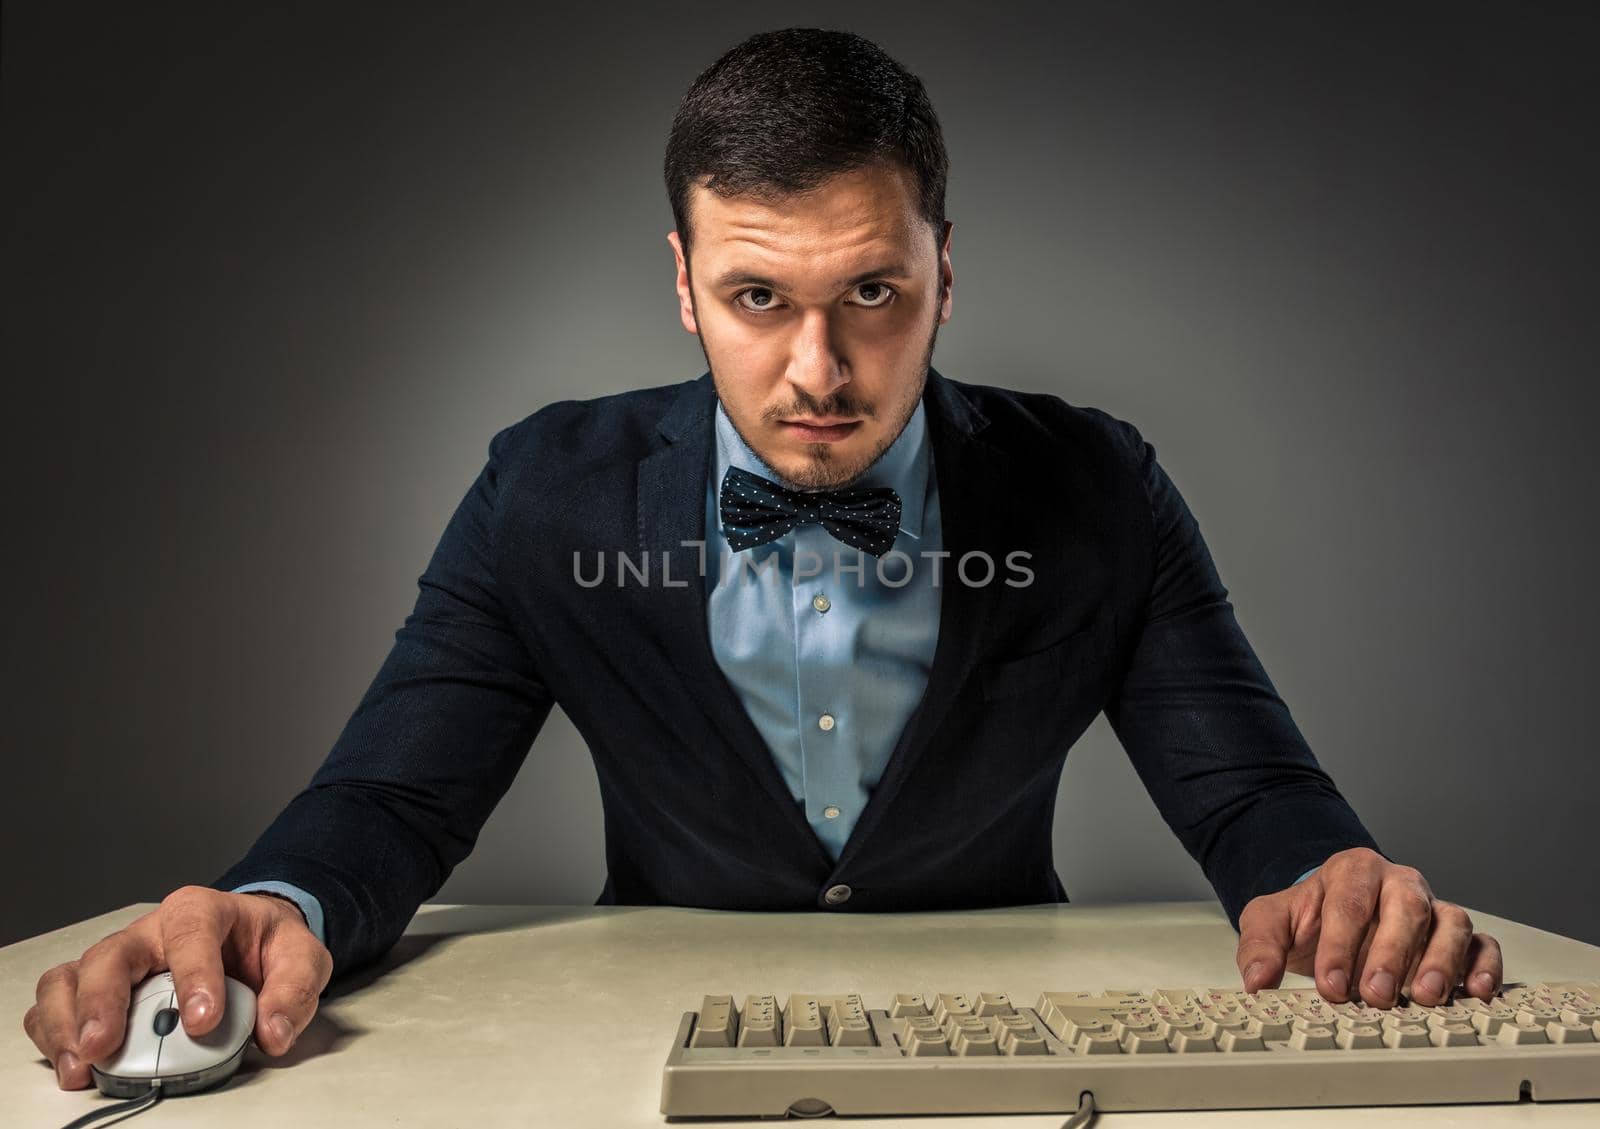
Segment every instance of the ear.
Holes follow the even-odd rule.
[[[943,324],[949,320],[953,305],[952,295],[953,285],[953,270],[950,258],[950,242],[954,222],[945,220],[943,239],[939,254],[938,272],[940,280],[941,294],[941,306],[937,323]]]
[[[667,238],[673,249],[677,273],[676,288],[680,305],[680,321],[687,332],[697,335],[699,332],[694,310],[687,264],[679,237],[679,233],[675,230],[668,233]]]

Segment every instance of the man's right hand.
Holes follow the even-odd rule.
[[[231,893],[188,885],[170,894],[157,908],[93,945],[79,958],[46,970],[36,985],[37,1003],[24,1015],[24,1030],[55,1068],[62,1090],[92,1086],[89,1064],[107,1059],[121,1047],[133,987],[157,972],[171,970],[183,1026],[191,1037],[206,1034],[219,1023],[225,999],[225,972],[257,992],[256,1043],[271,1056],[283,1055],[311,1020],[332,973],[332,956],[307,926],[299,909],[291,901],[259,893]]]

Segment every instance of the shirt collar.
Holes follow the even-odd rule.
[[[919,398],[916,408],[899,435],[886,451],[847,488],[891,486],[901,498],[900,531],[921,539],[924,505],[929,475],[930,448],[926,440],[926,417],[923,399]],[[716,455],[713,468],[712,493],[714,499],[720,496],[720,485],[730,465],[771,480],[772,473],[743,440],[733,425],[719,398],[715,413]],[[715,507],[718,530],[723,529],[719,504]]]

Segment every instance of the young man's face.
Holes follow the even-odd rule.
[[[667,236],[675,251],[681,320],[687,331],[698,335],[719,397],[741,437],[782,482],[796,489],[837,488],[857,478],[893,443],[914,411],[923,389],[938,327],[950,317],[953,276],[948,252],[952,224],[946,221],[940,248],[916,208],[914,177],[902,168],[879,165],[838,175],[813,191],[770,206],[747,198],[726,200],[697,185],[691,189],[692,283],[677,231]]]

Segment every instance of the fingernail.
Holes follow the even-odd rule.
[[[1329,986],[1336,995],[1347,995],[1348,985],[1348,977],[1343,969],[1333,969],[1326,977]]]
[[[103,1028],[101,1022],[97,1019],[88,1019],[82,1026],[78,1034],[78,1046],[81,1051],[89,1042],[100,1034]]]
[[[213,1006],[213,1001],[209,993],[203,989],[198,989],[191,993],[184,1003],[183,1008],[185,1022],[190,1025],[197,1024],[209,1015]]]
[[[59,1087],[64,1089],[68,1086],[67,1078],[68,1074],[76,1070],[80,1064],[79,1058],[70,1052],[63,1052],[57,1059],[56,1069]]]
[[[286,1051],[291,1047],[294,1040],[294,1035],[292,1026],[288,1019],[281,1014],[275,1014],[270,1018],[269,1025],[277,1042],[281,1045],[282,1049]]]
[[[1252,990],[1257,981],[1257,977],[1264,967],[1264,962],[1260,961],[1256,961],[1251,964],[1245,972],[1244,981],[1245,987]]]
[[[1444,976],[1441,972],[1434,970],[1424,974],[1421,980],[1421,988],[1432,998],[1441,998],[1445,993],[1446,989]]]
[[[1386,970],[1379,970],[1369,977],[1368,983],[1369,991],[1374,999],[1387,1000],[1394,996],[1396,984],[1394,975]]]
[[[1493,990],[1494,986],[1494,979],[1490,974],[1484,973],[1480,973],[1474,978],[1474,982],[1480,991],[1489,992]]]

